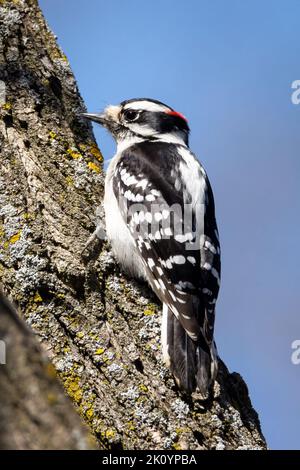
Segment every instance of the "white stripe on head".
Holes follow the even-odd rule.
[[[126,127],[132,132],[141,136],[146,136],[144,137],[153,136],[156,134],[156,131],[151,127],[146,124],[143,124],[133,123],[130,122],[126,124]]]
[[[181,146],[187,147],[187,146],[183,139],[181,134],[179,133],[166,133],[162,134],[157,134],[155,135],[156,139],[162,142],[178,144],[179,145],[183,145]]]
[[[141,100],[143,101],[136,101],[128,103],[124,106],[124,109],[145,110],[145,111],[158,112],[165,112],[170,111],[170,108],[164,105],[149,101],[145,100]]]

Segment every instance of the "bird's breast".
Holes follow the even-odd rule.
[[[104,207],[105,213],[105,220],[107,236],[111,244],[113,253],[121,267],[124,270],[132,276],[136,278],[146,279],[145,268],[133,238],[125,221],[120,211],[119,204],[115,196],[113,189],[112,178],[117,164],[120,158],[118,154],[117,154],[110,163],[107,173],[105,183]]]

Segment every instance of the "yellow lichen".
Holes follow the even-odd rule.
[[[96,341],[100,340],[99,339],[99,336],[97,334],[90,332],[88,334],[90,338]]]
[[[61,59],[67,63],[69,62],[67,56],[64,54],[62,54]]]
[[[95,351],[95,355],[102,355],[104,353],[105,349],[101,348],[99,348]]]
[[[95,173],[99,173],[101,172],[101,168],[96,164],[92,162],[88,162],[88,166],[91,170],[97,172]]]
[[[68,176],[64,179],[66,179],[66,182],[68,186],[73,186],[74,184],[74,179],[70,176]]]
[[[68,148],[66,152],[74,159],[78,159],[78,158],[82,157],[82,154],[76,150],[72,149],[73,148]]]
[[[145,309],[144,311],[144,315],[148,316],[156,314],[155,313],[154,311],[149,309]]]
[[[7,102],[3,104],[2,105],[2,109],[7,111],[12,109],[12,107],[11,103]]]
[[[74,392],[73,397],[71,396],[73,395],[69,395],[72,397],[70,398],[73,398],[76,403],[79,403],[81,401],[83,393],[81,393],[83,392],[79,389]]]
[[[188,433],[190,431],[189,428],[176,428],[175,430],[176,434],[180,435],[180,434],[184,433]]]
[[[30,213],[25,212],[25,213],[22,214],[22,218],[25,220],[32,220],[34,219],[34,215]]]
[[[10,238],[9,243],[12,244],[16,243],[19,240],[21,235],[21,231],[19,231],[19,232],[15,234]]]
[[[139,390],[146,393],[147,391],[148,393],[148,387],[146,385],[142,384],[139,385]]]
[[[3,245],[5,250],[6,249],[11,245],[14,244],[19,240],[21,235],[21,231],[19,231],[19,232],[10,237],[10,239],[5,241]]]
[[[88,408],[90,409],[87,409],[85,413],[88,419],[91,419],[93,417],[94,413],[93,409],[92,408]]]
[[[35,303],[42,302],[43,300],[41,296],[37,290],[34,296],[33,300]]]
[[[111,439],[115,437],[115,431],[112,429],[107,429],[105,433],[105,437],[108,439]]]
[[[132,421],[128,421],[130,422],[127,422],[127,426],[129,431],[134,431],[136,429]]]
[[[94,144],[94,143],[90,145],[89,150],[92,155],[99,161],[102,163],[103,161],[103,157],[101,153],[96,144]]]
[[[49,51],[50,58],[54,61],[57,60],[62,60],[67,63],[68,63],[68,60],[65,54],[61,52],[59,48],[54,48]]]
[[[175,443],[172,445],[173,449],[178,450],[182,450],[182,449],[179,443]]]
[[[83,397],[79,407],[79,410],[82,416],[84,416],[90,421],[92,420],[95,414],[94,408],[93,407],[96,396],[93,392],[92,394],[89,394],[88,397]]]
[[[53,131],[51,131],[50,130],[49,135],[51,139],[56,139],[57,138],[57,134]]]
[[[82,399],[83,393],[80,387],[80,377],[73,372],[70,376],[68,376],[64,382],[64,385],[68,395],[77,403],[80,403]]]
[[[149,303],[144,311],[144,315],[149,316],[149,315],[153,315],[157,313],[157,306],[155,304]]]
[[[81,332],[77,332],[76,335],[77,337],[81,339],[82,338],[84,337],[84,332],[80,331]]]

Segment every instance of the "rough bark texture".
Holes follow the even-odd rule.
[[[86,241],[94,229],[96,209],[101,202],[103,191],[102,157],[96,146],[90,126],[77,116],[84,109],[67,59],[57,46],[54,37],[47,27],[35,0],[0,1],[0,91],[1,107],[0,134],[1,156],[0,185],[0,274],[4,290],[17,302],[22,316],[39,338],[75,406],[92,430],[102,448],[149,449],[211,449],[266,448],[257,416],[251,405],[246,385],[238,373],[229,374],[222,361],[213,399],[204,403],[187,400],[177,391],[172,378],[161,362],[160,351],[160,309],[148,288],[125,278],[116,265],[106,244],[98,240],[83,258],[80,253]],[[33,443],[28,440],[19,447],[34,447]]]

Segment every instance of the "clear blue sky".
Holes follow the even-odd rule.
[[[246,0],[153,0],[147,2],[138,0],[39,0],[45,16],[69,59],[89,111],[98,111],[107,104],[134,97],[151,97],[164,101],[188,117],[191,129],[191,147],[205,166],[214,189],[223,256],[222,288],[217,308],[216,338],[220,355],[232,371],[240,371],[249,386],[251,399],[260,416],[263,431],[271,448],[300,449],[300,366],[291,363],[291,342],[300,338],[300,256],[299,252],[300,230],[300,134],[299,129],[300,107],[291,103],[291,83],[300,77],[300,2],[295,0]],[[105,131],[95,129],[99,145],[107,160],[114,154],[114,144]]]

